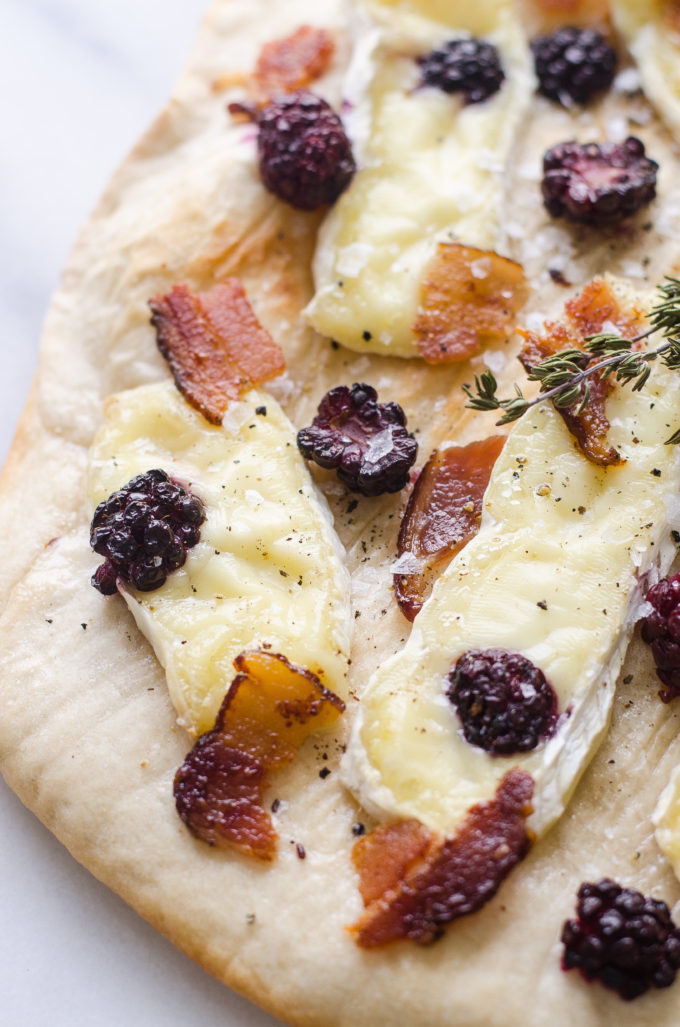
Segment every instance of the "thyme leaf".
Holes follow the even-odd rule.
[[[590,397],[589,378],[598,373],[604,378],[613,375],[623,384],[631,384],[633,392],[644,388],[652,371],[652,363],[658,359],[669,369],[680,370],[680,279],[667,276],[657,287],[660,299],[646,317],[651,327],[633,338],[627,339],[610,332],[603,332],[587,337],[583,349],[566,349],[548,357],[534,366],[528,373],[528,379],[540,382],[539,394],[534,398],[527,400],[518,384],[514,384],[515,396],[508,398],[498,398],[496,378],[489,369],[475,378],[474,388],[467,384],[462,386],[469,408],[483,411],[502,410],[498,425],[510,423],[518,419],[532,407],[548,399],[558,408],[568,408],[578,403],[577,415],[584,412]],[[664,341],[654,349],[633,350],[633,345],[659,332]],[[680,428],[667,440],[667,444],[680,444]]]

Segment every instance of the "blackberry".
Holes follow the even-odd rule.
[[[662,579],[648,591],[646,598],[654,610],[642,620],[641,637],[651,647],[656,666],[656,674],[665,687],[659,693],[662,700],[667,703],[680,694],[680,573],[672,577]]]
[[[573,103],[584,104],[594,95],[609,88],[613,80],[617,64],[616,52],[606,40],[602,34],[590,28],[563,27],[550,34],[536,38],[531,42],[536,74],[539,81],[539,93],[568,107]]]
[[[483,650],[470,650],[462,655],[449,675],[448,698],[456,707],[463,725],[464,737],[472,744],[497,755],[508,755],[532,750],[551,732],[556,721],[557,699],[554,691],[539,668],[521,654],[500,649],[490,648]]]
[[[339,117],[323,99],[310,92],[302,90],[267,103],[258,116],[258,148],[259,170],[262,182],[269,191],[296,209],[313,210],[323,205],[332,204],[348,185],[356,169],[351,146]]]
[[[115,594],[117,578],[131,584],[140,591],[150,591],[161,586],[169,573],[183,565],[186,559],[186,551],[199,541],[201,525],[205,519],[205,510],[201,501],[160,469],[154,469],[135,477],[96,508],[91,525],[90,544],[94,551],[106,558],[91,579],[92,585],[105,595]]]
[[[563,216],[569,220],[588,223],[595,226],[614,223],[635,213],[653,200],[656,194],[656,176],[659,165],[646,157],[644,144],[636,137],[628,137],[622,144],[606,143],[589,143],[580,145],[573,141],[563,142],[548,150],[544,157],[542,191],[545,206],[553,217]]]
[[[364,383],[354,383],[351,387],[339,386],[327,393],[322,400],[311,426],[300,430],[297,437],[298,446],[303,456],[325,468],[336,470],[338,478],[353,491],[369,496],[397,492],[407,484],[411,467],[415,461],[417,453],[417,442],[406,429],[406,419],[402,408],[396,403],[378,404],[376,390]]]
[[[465,104],[481,102],[497,92],[505,78],[496,47],[485,41],[477,39],[459,39],[449,40],[443,47],[436,49],[417,59],[422,71],[422,85],[434,86],[447,93],[463,92]]]
[[[639,891],[622,887],[609,878],[596,883],[583,883],[578,890],[577,919],[565,921],[561,938],[564,945],[563,966],[565,970],[578,969],[586,980],[599,979],[604,986],[617,992],[625,1000],[633,999],[653,987],[663,988],[671,985],[680,966],[680,930],[674,926],[667,903],[644,897]]]

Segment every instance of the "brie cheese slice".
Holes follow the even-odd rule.
[[[207,509],[199,543],[188,551],[186,563],[155,591],[143,593],[126,586],[121,592],[142,632],[147,636],[166,672],[170,695],[184,727],[199,735],[213,726],[220,705],[235,673],[232,661],[243,649],[266,648],[316,673],[327,687],[344,699],[350,643],[349,580],[343,552],[324,501],[313,484],[297,448],[295,431],[272,396],[253,390],[228,408],[222,427],[213,426],[184,401],[171,382],[138,388],[115,396],[107,402],[105,421],[95,440],[90,457],[89,491],[93,507],[137,474],[159,467],[197,494]]]
[[[479,0],[472,4],[457,0],[412,0],[405,4],[389,0],[355,0],[360,23],[359,39],[347,77],[345,121],[361,166],[347,191],[340,197],[322,226],[314,263],[316,294],[305,311],[309,321],[320,332],[353,349],[406,357],[419,355],[412,329],[416,317],[424,271],[440,243],[454,241],[485,250],[498,249],[506,170],[517,132],[527,109],[533,88],[531,62],[522,29],[512,0]],[[506,77],[499,91],[483,102],[464,106],[459,96],[419,86],[420,72],[415,59],[451,38],[480,35],[497,46]]]
[[[655,836],[660,849],[668,858],[675,874],[680,880],[680,765],[674,771],[668,784],[660,796],[653,818],[655,829]]]
[[[680,453],[664,443],[676,426],[680,389],[677,373],[658,366],[642,393],[618,385],[606,402],[611,441],[626,460],[620,466],[599,467],[585,459],[558,413],[546,402],[532,409],[514,427],[492,473],[485,497],[480,532],[450,564],[416,619],[407,645],[376,671],[363,697],[344,765],[345,780],[363,804],[376,815],[418,819],[431,828],[451,836],[472,804],[492,797],[503,774],[516,765],[530,773],[535,780],[534,811],[527,824],[539,836],[561,815],[581,774],[607,729],[617,676],[648,585],[669,567],[675,551],[669,528],[679,522]],[[542,670],[557,694],[559,719],[554,734],[531,752],[496,757],[466,742],[458,714],[446,695],[449,673],[465,651],[492,647],[521,652]]]
[[[612,15],[615,26],[625,41],[638,66],[644,91],[674,133],[680,133],[680,14],[676,12],[674,22],[671,16],[672,4],[665,0],[612,0]]]

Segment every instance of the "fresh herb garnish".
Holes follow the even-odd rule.
[[[631,383],[634,391],[643,389],[652,371],[651,364],[658,358],[669,368],[680,371],[680,280],[666,275],[665,282],[659,285],[660,300],[647,316],[650,328],[630,340],[612,333],[600,333],[587,338],[582,349],[566,349],[549,357],[535,365],[528,373],[528,379],[541,382],[538,396],[527,400],[518,384],[514,384],[515,396],[501,400],[497,395],[497,381],[490,369],[475,378],[475,391],[467,384],[462,387],[469,400],[467,407],[477,410],[503,410],[497,425],[511,423],[539,403],[550,398],[558,409],[571,407],[578,403],[575,413],[581,414],[590,400],[590,377],[599,372],[603,379],[613,374],[624,384]],[[631,346],[659,332],[665,341],[653,350],[632,351]],[[667,444],[680,444],[680,428],[667,440]],[[593,358],[601,358],[592,364]]]

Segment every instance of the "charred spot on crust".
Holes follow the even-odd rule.
[[[533,750],[555,727],[557,708],[557,696],[541,670],[520,653],[491,648],[483,650],[470,650],[459,658],[449,676],[448,697],[456,708],[462,723],[465,738],[471,744],[497,755],[509,755]]]
[[[680,930],[675,926],[666,903],[646,897],[636,890],[622,887],[611,879],[604,879],[596,883],[583,883],[578,890],[577,919],[565,921],[561,938],[564,945],[563,966],[565,970],[578,969],[586,981],[598,980],[606,987],[617,992],[623,999],[630,1000],[639,996],[651,988],[665,988],[672,984],[680,965]]]
[[[298,446],[303,456],[325,468],[335,470],[340,481],[353,491],[369,496],[400,491],[408,482],[410,469],[417,456],[417,442],[406,429],[406,419],[402,408],[396,403],[378,404],[376,390],[364,383],[354,383],[351,387],[337,386],[323,397],[311,426],[300,430],[297,437]]]
[[[162,586],[169,574],[185,563],[187,550],[196,545],[200,537],[200,525],[205,521],[205,510],[202,501],[161,469],[153,469],[135,477],[97,506],[91,523],[90,544],[94,551],[107,559],[92,576],[92,585],[106,596],[115,593],[118,578],[141,591],[150,591]]]

